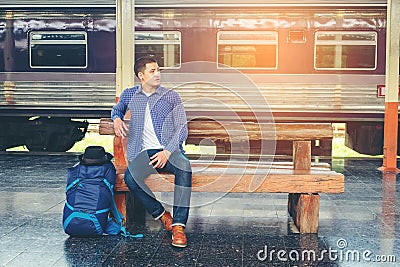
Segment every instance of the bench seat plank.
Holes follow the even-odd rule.
[[[264,193],[262,192],[275,193],[344,193],[344,175],[333,171],[319,169],[305,170],[281,169],[271,169],[268,174],[260,170],[248,169],[244,171],[238,168],[212,168],[201,170],[193,167],[192,192],[234,192],[238,193],[251,192]],[[155,192],[168,192],[173,191],[174,182],[174,176],[171,174],[152,174],[146,180],[146,184]],[[119,174],[117,178],[116,191],[129,191],[123,180],[123,174]]]
[[[220,167],[221,168],[244,168],[248,169],[252,168],[265,169],[293,169],[295,165],[291,162],[272,162],[264,163],[266,162],[248,161],[240,161],[232,160],[228,161],[222,160],[212,160],[214,161],[206,160],[190,160],[192,168]],[[319,169],[324,170],[330,169],[330,164],[322,162],[314,162],[310,165],[315,170]],[[117,173],[121,173],[124,172],[128,165],[124,164],[117,169]]]

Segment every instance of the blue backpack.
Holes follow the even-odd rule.
[[[123,217],[116,207],[113,194],[113,190],[116,179],[116,171],[114,165],[108,160],[101,162],[101,165],[93,164],[88,164],[80,158],[80,162],[68,169],[68,174],[66,192],[66,201],[63,212],[63,227],[66,234],[75,237],[90,237],[106,235],[116,235],[120,234],[127,237],[144,237],[140,234],[136,235],[132,235],[127,231],[123,225]]]

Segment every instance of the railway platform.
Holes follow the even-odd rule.
[[[65,234],[62,228],[62,212],[65,200],[66,169],[77,162],[77,155],[34,155],[26,153],[0,154],[0,266],[184,266],[398,266],[400,259],[400,227],[399,209],[396,204],[400,196],[400,187],[397,182],[398,174],[383,175],[378,169],[383,159],[334,159],[325,161],[332,165],[332,169],[345,175],[345,193],[334,195],[321,194],[321,205],[318,234],[297,234],[287,213],[287,194],[250,193],[233,193],[218,197],[212,193],[192,193],[192,203],[196,205],[191,210],[187,228],[188,246],[184,249],[172,248],[170,234],[163,229],[160,223],[147,216],[136,219],[136,224],[128,226],[131,233],[141,233],[145,236],[140,239],[111,236],[96,238],[72,238]],[[169,193],[162,193],[161,198],[167,199],[173,196]]]

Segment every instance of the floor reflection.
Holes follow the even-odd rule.
[[[110,236],[95,238],[70,238],[63,232],[61,218],[65,197],[66,168],[75,163],[76,156],[42,156],[0,155],[0,164],[7,168],[0,168],[0,266],[192,266],[374,266],[371,260],[376,260],[378,256],[386,262],[378,266],[396,266],[395,260],[400,261],[399,217],[396,202],[400,193],[397,181],[398,174],[390,173],[381,173],[377,168],[381,165],[381,161],[376,159],[336,159],[330,162],[333,169],[345,174],[345,194],[321,194],[321,201],[319,231],[317,235],[297,235],[287,214],[287,194],[229,194],[217,201],[192,209],[187,227],[188,247],[182,250],[171,246],[171,234],[162,229],[159,222],[154,220],[131,201],[129,205],[131,210],[129,230],[133,233],[143,233],[145,238],[138,239]],[[213,199],[213,195],[205,193],[194,193],[192,202],[199,203],[209,199]],[[172,199],[172,194],[165,193],[159,197]]]

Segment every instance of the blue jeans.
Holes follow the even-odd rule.
[[[125,173],[124,180],[128,187],[135,197],[154,218],[158,218],[163,214],[165,210],[162,204],[158,201],[153,193],[145,183],[145,179],[151,174],[155,174],[159,172],[167,172],[175,175],[174,184],[173,225],[186,225],[188,219],[192,184],[192,174],[190,162],[186,156],[178,150],[171,154],[169,159],[164,167],[160,169],[156,169],[149,165],[150,160],[149,158],[162,150],[154,149],[149,149],[151,150],[142,151],[129,165]]]

